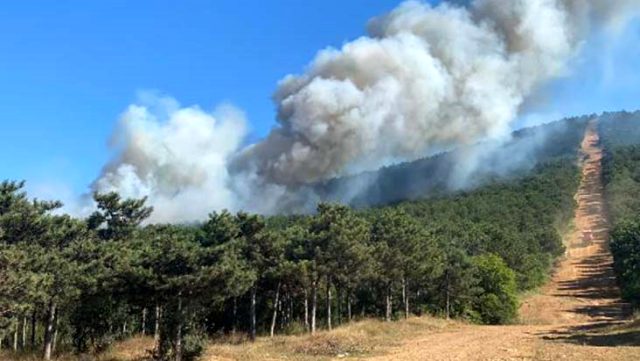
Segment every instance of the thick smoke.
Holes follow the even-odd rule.
[[[280,125],[267,139],[246,154],[247,162],[255,162],[258,172],[270,181],[285,184],[298,184],[377,167],[393,160],[416,158],[437,149],[474,143],[480,139],[506,136],[523,102],[539,85],[566,72],[566,65],[579,49],[593,22],[619,22],[624,11],[638,5],[638,1],[538,0],[505,1],[501,0],[479,0],[464,8],[444,3],[436,7],[416,1],[405,2],[390,13],[369,22],[369,35],[347,44],[341,50],[329,49],[320,52],[304,75],[286,77],[280,84],[275,95]]]
[[[175,222],[188,221],[201,218],[213,209],[236,208],[236,195],[228,188],[229,178],[227,167],[230,156],[237,152],[245,134],[245,122],[243,113],[229,106],[221,107],[211,114],[197,107],[182,108],[173,99],[146,96],[141,105],[132,105],[123,113],[111,144],[120,151],[118,157],[104,168],[102,176],[94,183],[94,190],[101,192],[117,191],[124,197],[148,197],[150,205],[154,206],[153,220],[159,222]]]
[[[244,122],[236,110],[214,116],[196,108],[180,108],[174,104],[161,118],[147,107],[133,106],[123,115],[121,127],[116,136],[122,147],[121,155],[110,164],[95,185],[96,190],[117,190],[131,196],[148,195],[165,220],[201,218],[211,209],[226,207],[267,212],[316,201],[306,190],[308,184],[347,174],[370,170],[402,160],[410,160],[441,150],[470,146],[481,140],[498,140],[507,137],[523,103],[544,83],[567,73],[567,65],[577,54],[591,32],[600,27],[620,28],[640,7],[640,0],[475,0],[464,6],[445,2],[436,6],[409,0],[389,13],[369,22],[368,35],[346,44],[340,49],[326,49],[319,52],[304,74],[287,76],[280,82],[274,95],[278,124],[264,140],[239,150],[244,134]],[[455,176],[464,178],[479,163],[473,154],[466,154]]]

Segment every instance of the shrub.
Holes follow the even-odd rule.
[[[633,222],[625,222],[616,226],[612,233],[611,251],[614,257],[614,268],[620,284],[624,298],[632,302],[637,306],[640,302],[640,224]]]
[[[474,303],[474,309],[479,315],[481,322],[487,324],[502,324],[511,322],[516,317],[518,306],[516,277],[515,272],[508,267],[502,258],[494,254],[485,254],[474,258],[480,294]]]

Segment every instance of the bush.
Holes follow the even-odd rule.
[[[635,222],[625,222],[616,226],[612,233],[612,237],[611,250],[614,257],[614,268],[620,284],[624,298],[632,302],[637,306],[640,302],[640,224]]]
[[[183,361],[189,361],[196,360],[200,356],[201,356],[205,348],[207,339],[206,335],[200,331],[195,331],[189,334],[184,337],[183,344]]]
[[[474,309],[479,315],[481,322],[487,324],[502,324],[511,322],[516,317],[518,306],[516,276],[514,271],[510,269],[500,257],[494,254],[485,254],[474,258],[474,262],[480,289],[480,293],[474,304]]]

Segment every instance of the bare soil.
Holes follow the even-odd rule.
[[[522,302],[520,313],[520,324],[511,326],[486,326],[460,325],[437,332],[429,331],[408,340],[401,345],[388,350],[387,354],[367,359],[380,361],[389,360],[640,360],[640,329],[629,322],[630,307],[621,300],[612,269],[612,257],[608,248],[609,228],[604,201],[601,168],[602,153],[595,124],[588,126],[582,145],[582,181],[576,196],[577,205],[574,231],[565,239],[566,251],[549,283],[536,294],[529,297]]]

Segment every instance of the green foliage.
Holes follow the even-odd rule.
[[[640,146],[633,145],[609,149],[605,155],[603,171],[605,182],[605,189],[610,217],[613,227],[611,235],[611,250],[614,257],[614,269],[623,294],[624,298],[636,305],[640,305],[640,185]],[[630,138],[624,136],[622,141],[615,137],[611,139],[604,138],[605,143],[615,144],[629,142]],[[621,134],[611,130],[611,135]],[[615,129],[613,125],[609,126]]]
[[[603,168],[603,175],[605,183],[605,191],[610,219],[612,224],[611,241],[611,250],[614,257],[614,269],[624,298],[633,303],[637,308],[640,304],[640,135],[640,112],[631,113],[623,112],[605,114],[599,122],[601,140],[605,147],[605,154]]]
[[[435,299],[433,300],[436,304],[438,310],[442,310],[447,318],[454,316],[477,320],[473,313],[473,303],[477,290],[477,278],[476,280],[472,259],[462,247],[454,242],[448,243],[442,243],[441,246],[444,251],[444,255],[442,269],[442,273],[436,279]]]
[[[579,180],[573,158],[553,160],[515,178],[500,178],[478,189],[435,198],[402,202],[383,207],[358,210],[342,205],[321,203],[313,215],[265,217],[246,213],[214,212],[200,225],[142,225],[153,210],[141,199],[123,199],[117,194],[94,195],[98,210],[84,221],[52,214],[60,203],[29,200],[20,182],[0,182],[0,339],[7,340],[25,317],[33,317],[39,328],[59,324],[50,336],[81,353],[102,351],[115,341],[139,332],[158,331],[153,355],[158,359],[195,359],[202,351],[206,337],[219,333],[245,332],[252,336],[273,329],[277,332],[310,327],[313,308],[317,318],[338,323],[362,316],[383,316],[390,320],[394,314],[429,312],[494,324],[512,322],[517,306],[516,292],[542,285],[554,259],[563,251],[558,229],[572,217],[575,191]],[[563,154],[575,145],[573,140],[553,150]]]
[[[318,213],[313,219],[310,226],[311,244],[310,253],[319,273],[328,277],[334,282],[353,288],[359,277],[366,276],[370,262],[370,250],[367,244],[369,236],[369,224],[363,219],[354,214],[352,210],[345,206],[330,204],[319,204]]]
[[[416,219],[442,243],[455,243],[472,256],[488,253],[498,254],[516,274],[519,290],[531,289],[541,285],[545,280],[554,258],[562,254],[564,248],[558,229],[571,221],[575,204],[574,195],[579,183],[579,173],[573,159],[560,159],[538,167],[534,173],[517,181],[496,183],[471,192],[464,192],[451,197],[443,197],[437,199],[402,203],[397,206]]]
[[[122,200],[117,193],[112,192],[107,194],[94,194],[94,199],[96,203],[98,210],[91,215],[87,220],[88,227],[96,231],[99,237],[104,240],[120,240],[128,238],[135,231],[136,227],[152,213],[152,207],[145,207],[146,198],[138,199],[130,199]]]
[[[474,303],[474,308],[483,323],[490,324],[502,324],[511,322],[516,317],[518,306],[516,279],[515,272],[509,268],[506,264],[499,256],[492,254],[487,254],[474,257],[473,262],[478,282],[479,292]]]
[[[640,210],[640,145],[609,149],[605,156],[603,170],[603,175],[606,185],[606,192],[609,211],[611,220],[615,223],[618,223],[630,220],[635,220]]]
[[[621,223],[617,224],[612,234],[611,250],[614,257],[614,267],[619,281],[622,287],[623,297],[628,300],[633,302],[636,306],[640,305],[640,223],[636,222],[626,221]]]

